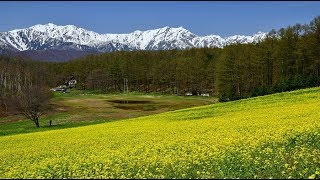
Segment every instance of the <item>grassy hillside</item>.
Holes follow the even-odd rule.
[[[236,178],[320,178],[320,88],[308,89],[236,101],[186,109],[154,115],[88,126],[0,137],[0,178],[95,178]]]

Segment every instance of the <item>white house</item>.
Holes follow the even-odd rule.
[[[74,80],[69,80],[68,83],[68,87],[71,88],[76,87],[74,86],[78,83],[77,82],[74,78]]]

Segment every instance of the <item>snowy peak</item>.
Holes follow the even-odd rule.
[[[92,51],[102,52],[142,50],[159,50],[182,49],[208,47],[217,47],[222,48],[227,45],[237,43],[255,43],[261,41],[266,37],[266,33],[260,32],[251,36],[236,35],[224,38],[217,35],[199,36],[182,27],[173,28],[168,26],[156,29],[143,31],[137,30],[128,34],[101,34],[71,25],[60,26],[52,23],[48,23],[46,24],[38,24],[28,28],[22,29],[18,29],[6,32],[0,33],[0,49],[2,50],[9,49],[13,51],[38,50],[44,50],[51,49],[64,50],[71,49],[81,51],[89,50]]]
[[[31,29],[35,31],[44,32],[48,32],[49,29],[49,31],[51,30],[62,26],[58,26],[52,23],[47,23],[49,24],[43,24],[45,25],[39,24],[35,25],[30,27],[29,29]]]

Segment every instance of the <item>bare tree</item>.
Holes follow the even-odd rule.
[[[40,127],[39,122],[39,117],[45,113],[49,108],[49,101],[52,97],[52,92],[47,88],[42,87],[38,86],[30,86],[32,87],[22,88],[21,92],[19,93],[15,96],[11,98],[10,99],[10,103],[14,109],[15,108],[19,112],[34,122],[37,127]]]

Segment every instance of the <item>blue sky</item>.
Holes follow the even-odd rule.
[[[253,2],[249,1],[245,2],[201,1],[186,1],[182,2],[156,1],[116,2],[100,1],[58,2],[40,1],[26,2],[21,1],[19,2],[0,2],[0,32],[8,31],[13,29],[29,27],[36,24],[43,24],[51,22],[58,25],[64,25],[71,24],[100,33],[128,33],[137,30],[145,30],[159,28],[166,26],[175,27],[183,27],[198,35],[203,35],[216,34],[222,36],[226,36],[238,34],[249,35],[261,31],[268,31],[297,23],[309,23],[315,16],[320,15],[320,2],[313,1],[307,2],[303,1],[263,2]]]

